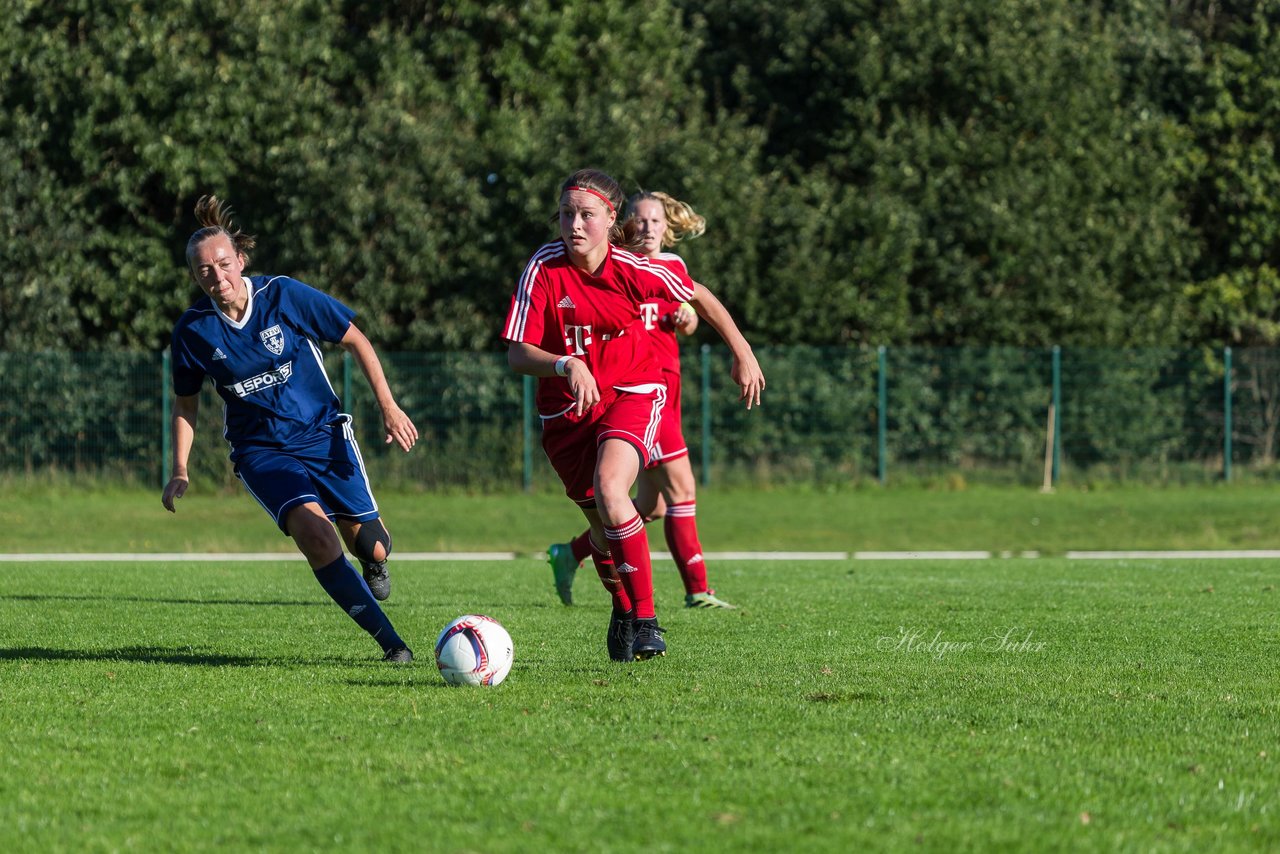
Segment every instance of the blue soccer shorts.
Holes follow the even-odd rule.
[[[235,459],[235,472],[251,495],[259,502],[287,536],[286,522],[289,512],[297,506],[311,502],[317,503],[331,520],[344,519],[363,523],[380,517],[348,416],[339,421],[318,430],[313,440],[292,444],[288,449],[266,448],[239,449]]]

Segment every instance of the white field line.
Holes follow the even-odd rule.
[[[1067,559],[1084,560],[1098,559],[1103,560],[1122,559],[1280,559],[1280,550],[1131,550],[1129,551],[1068,551],[1064,554]]]
[[[943,560],[963,560],[988,559],[992,557],[992,552],[988,551],[858,551],[854,553],[854,560],[913,560],[920,559]]]
[[[850,556],[848,552],[840,551],[834,552],[812,551],[726,551],[722,552],[708,552],[703,556],[710,560],[730,560],[741,561],[764,560],[827,561],[849,560]],[[668,552],[652,551],[650,556],[656,560],[670,560],[672,555]]]

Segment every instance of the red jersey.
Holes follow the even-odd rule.
[[[640,307],[642,324],[649,333],[653,344],[655,356],[664,372],[680,375],[680,358],[677,333],[674,327],[669,321],[664,324],[661,320],[678,310],[683,301],[675,301],[666,296],[644,302]],[[687,267],[678,255],[665,252],[650,260],[653,265],[662,267],[672,271],[684,279],[688,279]]]
[[[512,300],[502,338],[512,342],[532,344],[549,353],[572,356],[584,360],[599,386],[617,388],[663,382],[662,371],[640,315],[641,303],[662,298],[683,302],[692,297],[694,285],[681,265],[677,268],[651,263],[649,259],[612,245],[597,276],[573,266],[563,241],[558,240],[541,247],[528,262]],[[564,413],[575,403],[566,377],[540,377],[536,402],[540,415],[551,416]]]

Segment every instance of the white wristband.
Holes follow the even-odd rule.
[[[558,376],[563,377],[567,376],[567,364],[572,357],[566,355],[557,359],[554,366],[555,374]]]

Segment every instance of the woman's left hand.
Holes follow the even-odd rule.
[[[699,318],[695,310],[688,303],[683,303],[669,315],[670,322],[673,329],[685,335],[690,335],[696,330]]]
[[[761,394],[766,384],[765,379],[758,363],[752,352],[748,350],[745,354],[734,356],[731,375],[735,383],[739,386],[741,391],[739,400],[746,400],[746,407],[749,411],[753,405],[759,406],[761,402]]]
[[[407,414],[394,404],[383,411],[384,425],[386,436],[385,442],[390,445],[393,441],[407,453],[415,444],[418,438],[417,428]]]

